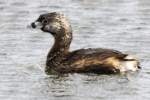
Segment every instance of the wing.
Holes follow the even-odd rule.
[[[93,59],[104,60],[111,57],[116,57],[121,59],[122,58],[126,57],[127,55],[128,54],[124,54],[119,51],[111,49],[104,49],[100,48],[94,49],[88,48],[90,49],[83,49],[77,50],[72,52],[68,55],[66,60],[69,60],[71,62],[75,62],[79,60],[86,59],[92,60]]]
[[[69,65],[72,65],[70,66],[72,70],[72,71],[81,72],[92,72],[97,73],[95,72],[102,73],[111,73],[118,72],[118,70],[117,66],[119,65],[120,59],[125,59],[123,58],[127,56],[127,55],[115,50],[109,49],[104,49],[100,48],[96,49],[82,49],[71,52],[66,58],[63,62],[66,62],[68,66]]]

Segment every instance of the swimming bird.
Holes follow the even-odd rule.
[[[53,36],[55,41],[47,56],[46,66],[45,71],[47,74],[58,73],[64,74],[65,73],[93,73],[112,74],[125,72],[130,71],[136,71],[140,68],[138,59],[131,55],[122,53],[122,52],[115,50],[111,49],[99,48],[79,49],[79,50],[70,51],[70,45],[72,41],[72,28],[69,21],[64,14],[57,12],[53,12],[49,13],[46,13],[39,16],[35,22],[31,23],[32,28],[39,28],[44,32],[49,33]]]

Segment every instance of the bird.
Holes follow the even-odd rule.
[[[113,74],[122,73],[130,71],[136,71],[140,69],[140,64],[138,59],[132,55],[123,53],[119,51],[113,49],[99,48],[92,48],[82,49],[70,51],[70,45],[72,41],[72,35],[73,33],[71,25],[69,21],[66,16],[62,13],[58,12],[52,12],[48,13],[45,13],[40,15],[35,21],[31,23],[31,27],[35,29],[39,29],[45,33],[49,33],[53,36],[54,40],[54,43],[49,52],[47,56],[46,65],[45,70],[46,74],[53,74],[60,73],[58,74],[73,73],[88,73],[107,74]]]

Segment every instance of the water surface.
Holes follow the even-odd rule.
[[[150,33],[150,0],[0,0],[0,44],[0,99],[3,100],[135,100],[149,100],[150,98],[150,66],[149,68],[150,62]],[[36,19],[40,14],[54,11],[59,11],[64,13],[69,19],[72,25],[74,31],[73,32],[74,39],[71,45],[71,50],[82,48],[94,48],[98,47],[111,48],[119,50],[123,52],[128,53],[135,55],[140,58],[142,69],[140,72],[134,73],[130,73],[126,75],[106,75],[84,74],[71,74],[61,77],[54,75],[47,76],[44,71],[46,56],[53,43],[53,39],[51,35],[47,33],[44,33],[39,30],[34,30],[27,27],[30,23]]]

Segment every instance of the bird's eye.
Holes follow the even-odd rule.
[[[48,22],[45,18],[42,22],[42,24],[48,24]]]

